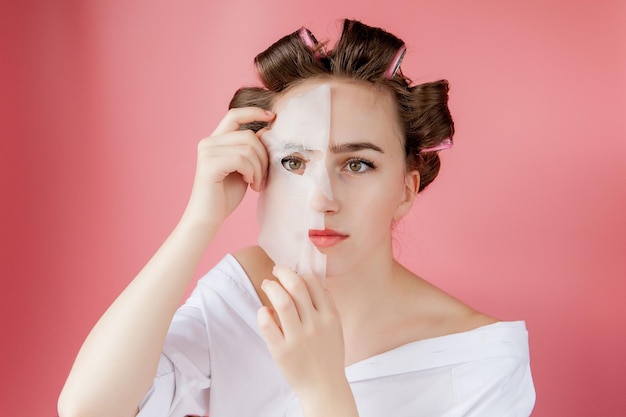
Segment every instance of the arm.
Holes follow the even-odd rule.
[[[59,413],[61,417],[133,416],[153,379],[170,322],[191,279],[201,256],[224,220],[241,201],[249,184],[255,190],[259,191],[267,168],[267,154],[257,136],[250,130],[238,130],[240,125],[254,121],[270,121],[275,115],[258,108],[231,109],[210,137],[203,139],[198,146],[198,160],[194,184],[188,205],[178,225],[152,258],[114,302],[96,324],[82,346],[59,399]]]
[[[298,275],[285,267],[276,267],[273,272],[280,282],[265,280],[262,285],[262,289],[267,295],[275,311],[267,307],[260,308],[258,315],[259,326],[270,352],[298,398],[305,417],[333,416],[358,417],[355,400],[345,374],[345,350],[339,314],[329,294],[315,277]]]

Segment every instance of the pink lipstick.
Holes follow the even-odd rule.
[[[316,247],[321,248],[330,247],[340,243],[349,236],[330,229],[318,230],[310,229],[309,232],[309,238]]]

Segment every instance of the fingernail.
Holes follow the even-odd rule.
[[[264,109],[266,110],[264,110],[267,115],[269,116],[273,116],[275,113],[270,110]]]

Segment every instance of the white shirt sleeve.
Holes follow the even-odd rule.
[[[474,361],[458,366],[453,373],[453,392],[455,399],[453,408],[445,417],[527,417],[531,414],[535,401],[535,392],[528,359],[519,357],[496,357]]]
[[[159,417],[193,415],[204,416],[208,414],[209,402],[210,372],[209,342],[207,329],[201,309],[195,304],[193,295],[185,305],[179,308],[174,317],[167,335],[159,363],[157,373],[152,386],[140,405],[138,417]]]

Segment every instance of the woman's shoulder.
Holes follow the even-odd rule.
[[[253,283],[257,282],[261,282],[265,279],[269,279],[273,276],[272,271],[274,263],[265,252],[263,249],[258,246],[250,246],[238,250],[232,254],[235,260],[237,261]]]
[[[233,253],[232,255],[244,271],[249,279],[263,305],[270,306],[269,301],[261,289],[261,285],[264,279],[275,279],[272,274],[274,263],[268,256],[263,249],[258,246],[252,246],[243,248]]]
[[[425,339],[459,333],[465,332],[496,323],[500,321],[498,318],[478,310],[410,271],[402,267],[402,273],[408,277],[410,283],[407,287],[405,301],[409,311],[406,317],[411,318],[409,322],[420,323],[416,326],[407,326],[412,328],[416,331],[415,339]]]

